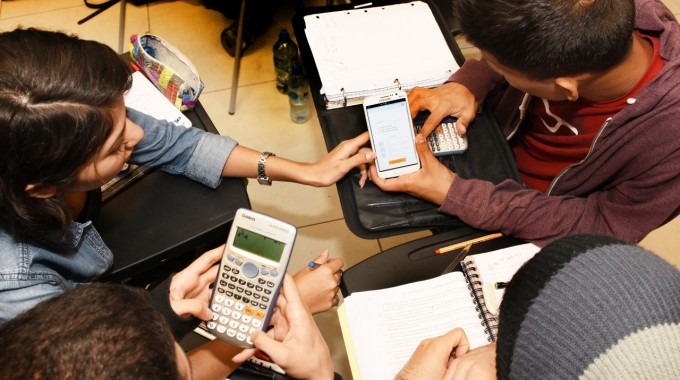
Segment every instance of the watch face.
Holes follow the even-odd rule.
[[[264,185],[269,186],[272,184],[272,180],[268,178],[264,178],[258,177],[257,180],[260,185]]]

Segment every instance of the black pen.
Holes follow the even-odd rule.
[[[494,285],[495,288],[498,289],[503,289],[507,287],[508,283],[506,282],[496,282]]]

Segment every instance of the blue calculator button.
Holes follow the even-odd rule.
[[[246,263],[242,268],[242,274],[249,278],[253,278],[258,275],[259,271],[257,266],[249,262],[250,263]]]

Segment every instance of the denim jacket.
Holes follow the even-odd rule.
[[[57,244],[44,243],[52,241],[49,236],[40,236],[41,244],[31,241],[19,241],[4,230],[0,230],[0,324],[29,309],[40,302],[76,286],[94,281],[112,265],[114,257],[90,221],[83,223],[73,223],[71,227],[72,236],[70,241]],[[208,133],[199,129],[179,127],[164,121],[160,121],[128,108],[128,118],[143,128],[144,137],[135,148],[129,162],[156,167],[173,174],[180,174],[214,188],[220,184],[222,170],[229,155],[237,143],[231,138]]]

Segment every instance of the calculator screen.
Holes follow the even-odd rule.
[[[243,228],[238,227],[234,238],[233,245],[235,247],[253,254],[278,263],[282,256],[286,244],[282,242],[273,239]]]

